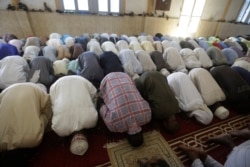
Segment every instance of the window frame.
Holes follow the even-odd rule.
[[[186,0],[186,1],[184,0],[183,3],[182,9],[180,16],[179,29],[182,30],[183,30],[189,33],[194,33],[196,32],[199,25],[199,23],[201,19],[202,14],[207,0],[204,0],[203,9],[201,11],[199,15],[195,14],[196,10],[196,6],[199,2],[199,0],[193,0],[193,2],[192,6],[190,6],[191,8],[187,11],[188,10],[183,10],[184,9],[188,9],[187,7],[189,6],[184,6],[185,4],[185,2],[190,4],[190,1]],[[198,19],[199,21],[197,25],[195,26],[195,30],[194,32],[191,28],[193,27],[194,28],[193,20],[195,19]],[[187,19],[186,24],[182,24],[185,22],[182,23],[181,21],[181,18],[183,18],[186,17]],[[185,25],[187,27],[180,27],[181,25]]]
[[[246,24],[250,24],[250,11],[249,13],[250,9],[250,0],[245,0],[245,1],[242,6],[240,11],[239,12],[238,16],[237,17],[236,22]]]
[[[61,6],[62,10],[66,13],[77,13],[88,14],[93,13],[93,14],[110,15],[118,15],[122,13],[123,5],[123,0],[118,0],[119,2],[119,12],[111,12],[111,0],[107,0],[108,2],[108,9],[107,13],[106,11],[99,11],[99,7],[98,4],[99,6],[98,0],[88,0],[88,9],[90,10],[79,10],[78,4],[78,0],[74,0],[75,6],[75,10],[69,10],[65,9],[64,2],[64,0],[60,0],[61,4]]]

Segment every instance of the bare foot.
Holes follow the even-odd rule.
[[[187,154],[188,157],[193,161],[196,159],[202,159],[200,160],[205,161],[206,157],[207,157],[207,155],[202,149],[191,147],[186,146],[182,144],[182,145],[179,146],[179,150],[180,149]]]
[[[245,139],[250,139],[250,124],[248,127],[240,130],[236,130],[229,132],[230,135],[234,137],[239,137]]]
[[[235,145],[232,140],[231,135],[227,134],[221,134],[223,135],[219,135],[211,138],[207,140],[207,143],[214,143],[222,145],[231,148],[229,149],[233,149],[233,148]]]

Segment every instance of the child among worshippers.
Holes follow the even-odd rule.
[[[27,82],[28,76],[28,74],[30,70],[30,68],[27,62],[23,57],[17,56],[8,56],[1,60],[0,61],[0,89],[4,89],[11,85],[15,83],[20,83]]]
[[[83,130],[95,127],[98,119],[98,114],[95,107],[95,102],[97,89],[86,79],[80,76],[73,75],[69,75],[60,78],[50,86],[50,94],[51,98],[53,115],[52,118],[52,128],[58,136],[62,137],[66,137],[72,135],[71,143],[70,148],[71,153],[77,155],[83,155],[88,149],[88,142]]]
[[[119,132],[121,133],[126,132],[128,135],[128,141],[133,147],[137,147],[143,145],[143,137],[142,126],[150,122],[151,118],[151,110],[149,104],[141,96],[139,92],[136,88],[132,80],[127,73],[120,72],[112,72],[105,76],[101,83],[100,87],[100,91],[99,93],[100,97],[105,102],[101,106],[100,111],[100,115],[107,127],[111,132]]]
[[[122,66],[122,64],[119,59],[117,55],[111,51],[105,51],[104,53],[100,55],[99,62],[100,60],[100,65],[102,68],[104,72],[104,76],[105,76],[111,72],[124,72],[124,70]]]
[[[46,91],[45,85],[40,84],[35,84],[30,82],[28,83],[19,83],[13,84],[7,88],[2,91],[0,95],[0,152],[10,150],[21,148],[32,148],[38,146],[41,142],[47,125],[52,115],[51,107],[51,103],[49,95]]]
[[[226,96],[226,100],[236,108],[238,112],[243,113],[249,113],[250,103],[250,87],[240,74],[235,71],[230,67],[226,65],[220,65],[222,66],[217,66],[210,69],[210,73],[211,73],[213,77],[222,89],[224,92]]]
[[[36,83],[40,83],[44,85],[49,88],[52,83],[53,83],[55,79],[54,74],[53,64],[51,60],[48,58],[44,56],[41,56],[34,58],[30,63],[29,81]]]
[[[207,106],[204,102],[201,95],[187,74],[182,72],[176,72],[169,75],[168,75],[167,79],[170,87],[174,93],[179,103],[179,105],[180,109],[186,113],[189,117],[194,117],[196,120],[202,124],[207,125],[211,122],[213,118],[213,114],[212,112]]]
[[[179,148],[185,153],[186,153],[192,162],[192,167],[204,167],[202,166],[211,167],[249,167],[250,165],[250,156],[249,152],[250,146],[250,126],[248,125],[249,126],[245,128],[240,130],[236,130],[232,131],[227,134],[224,134],[210,138],[208,139],[207,143],[214,143],[219,144],[226,147],[230,149],[230,153],[227,156],[226,162],[223,165],[217,161],[216,160],[201,149],[184,145],[180,145]],[[238,137],[244,139],[246,139],[246,141],[242,143],[237,146],[236,145],[233,141],[233,137]]]
[[[150,71],[152,72],[144,72],[139,78],[135,80],[136,86],[139,91],[144,99],[148,102],[152,111],[152,118],[158,120],[162,121],[163,125],[167,132],[174,133],[178,130],[179,126],[179,125],[175,117],[175,114],[179,112],[179,107],[178,102],[173,92],[170,88],[168,84],[168,82],[164,75],[163,76],[160,72],[154,71]]]
[[[102,80],[104,76],[104,73],[102,68],[100,65],[98,56],[93,52],[89,51],[85,51],[87,52],[84,52],[79,56],[78,61],[80,69],[77,74],[87,79],[98,89]]]
[[[188,75],[200,93],[206,105],[211,109],[215,116],[219,118],[220,119],[226,119],[229,115],[229,111],[223,106],[222,106],[221,102],[226,100],[226,97],[223,91],[213,77],[209,71],[203,68],[195,68],[191,70],[190,70]]]

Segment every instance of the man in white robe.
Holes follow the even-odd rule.
[[[229,111],[223,106],[222,106],[221,102],[226,100],[226,97],[223,91],[216,81],[215,80],[209,71],[203,68],[194,68],[188,74],[194,84],[200,93],[206,105],[210,107],[210,108],[214,114],[216,116],[220,119],[224,119],[228,117],[229,115]]]
[[[177,99],[178,100],[180,109],[187,113],[188,117],[193,117],[199,122],[202,124],[207,125],[211,122],[213,118],[213,114],[211,111],[204,102],[200,94],[195,86],[192,82],[188,75],[182,72],[174,72],[167,76],[167,79],[170,87],[173,91],[174,92]]]
[[[7,57],[6,57],[0,61],[0,89],[4,89],[11,85],[12,84],[17,83],[21,83],[26,82],[28,77],[28,73],[30,70],[30,68],[27,62],[23,57],[17,56],[9,56]]]
[[[80,132],[81,130],[95,127],[98,119],[98,114],[95,107],[96,89],[88,80],[80,76],[70,75],[72,76],[65,76],[60,78],[55,82],[54,82],[50,88],[50,93],[52,104],[52,109],[53,113],[52,120],[52,128],[60,137],[69,136],[73,133],[77,132],[73,137],[71,142],[70,151],[74,154],[79,155],[83,155],[87,151],[88,147],[87,138]],[[76,140],[77,136],[81,136],[80,140]]]

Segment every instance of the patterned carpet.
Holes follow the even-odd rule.
[[[183,163],[187,161],[188,160],[186,156],[180,151],[177,149],[178,145],[183,144],[190,146],[202,148],[207,152],[211,151],[220,146],[215,144],[214,144],[207,146],[205,143],[206,140],[211,137],[229,132],[233,130],[240,129],[241,129],[247,126],[250,122],[250,116],[249,114],[247,115],[238,115],[236,116],[222,121],[209,126],[209,127],[198,130],[183,136],[181,136],[172,140],[167,141],[171,147],[182,162]]]
[[[115,143],[108,144],[106,145],[109,156],[111,162],[111,166],[128,167],[136,167],[138,166],[137,161],[138,159],[146,157],[150,159],[152,155],[159,156],[163,157],[168,163],[171,167],[180,167],[184,165],[181,162],[170,147],[166,140],[164,138],[160,133],[156,131],[151,131],[153,132],[148,132],[144,134],[144,143],[141,147],[137,148],[135,148],[131,147],[127,141],[128,140],[123,140],[119,142]]]
[[[187,156],[183,154],[179,149],[178,151],[178,145],[183,144],[190,146],[203,148],[207,152],[211,153],[216,152],[214,156],[217,154],[224,154],[220,156],[225,157],[226,151],[221,150],[220,146],[215,144],[207,145],[205,143],[206,140],[211,137],[229,132],[237,129],[241,129],[247,126],[250,122],[250,114],[246,115],[236,115],[208,126],[173,139],[166,141],[166,139],[157,131],[148,132],[144,134],[145,143],[141,148],[134,149],[128,145],[127,141],[122,141],[118,143],[114,143],[106,145],[110,161],[96,167],[111,167],[115,166],[128,167],[126,166],[133,167],[138,166],[136,162],[137,158],[150,157],[153,155],[159,155],[166,159],[171,166],[189,166],[187,162],[188,160]]]
[[[169,163],[172,164],[172,160],[178,166],[190,166],[190,162],[186,156],[176,148],[180,144],[184,144],[197,147],[201,147],[220,162],[223,164],[228,153],[228,149],[217,145],[212,145],[206,146],[205,143],[206,139],[212,136],[228,132],[235,129],[241,129],[250,124],[250,114],[246,115],[241,115],[228,106],[227,106],[230,110],[230,116],[225,120],[221,120],[214,118],[210,125],[202,125],[193,119],[188,118],[180,114],[177,115],[177,119],[180,124],[180,130],[175,134],[170,134],[164,131],[159,122],[151,123],[144,128],[144,138],[146,142],[144,144],[145,148],[137,149],[133,149],[126,144],[119,143],[121,148],[118,147],[110,148],[112,145],[106,143],[118,142],[125,139],[126,139],[126,134],[115,133],[111,138],[107,133],[104,123],[100,122],[97,127],[88,131],[88,136],[89,148],[84,156],[77,156],[72,154],[69,149],[70,142],[70,138],[61,141],[59,137],[52,131],[46,133],[42,142],[34,151],[30,158],[28,163],[30,167],[44,167],[42,166],[55,167],[76,167],[80,166],[87,167],[109,167],[126,166],[130,165],[133,166],[138,158],[149,157],[150,159],[152,155],[161,155],[166,159],[170,159]],[[148,138],[156,145],[154,149],[147,144],[147,140]],[[236,138],[233,140],[237,143],[242,142]],[[152,136],[159,136],[150,138],[148,136],[150,131]],[[124,152],[120,151],[124,149]]]

